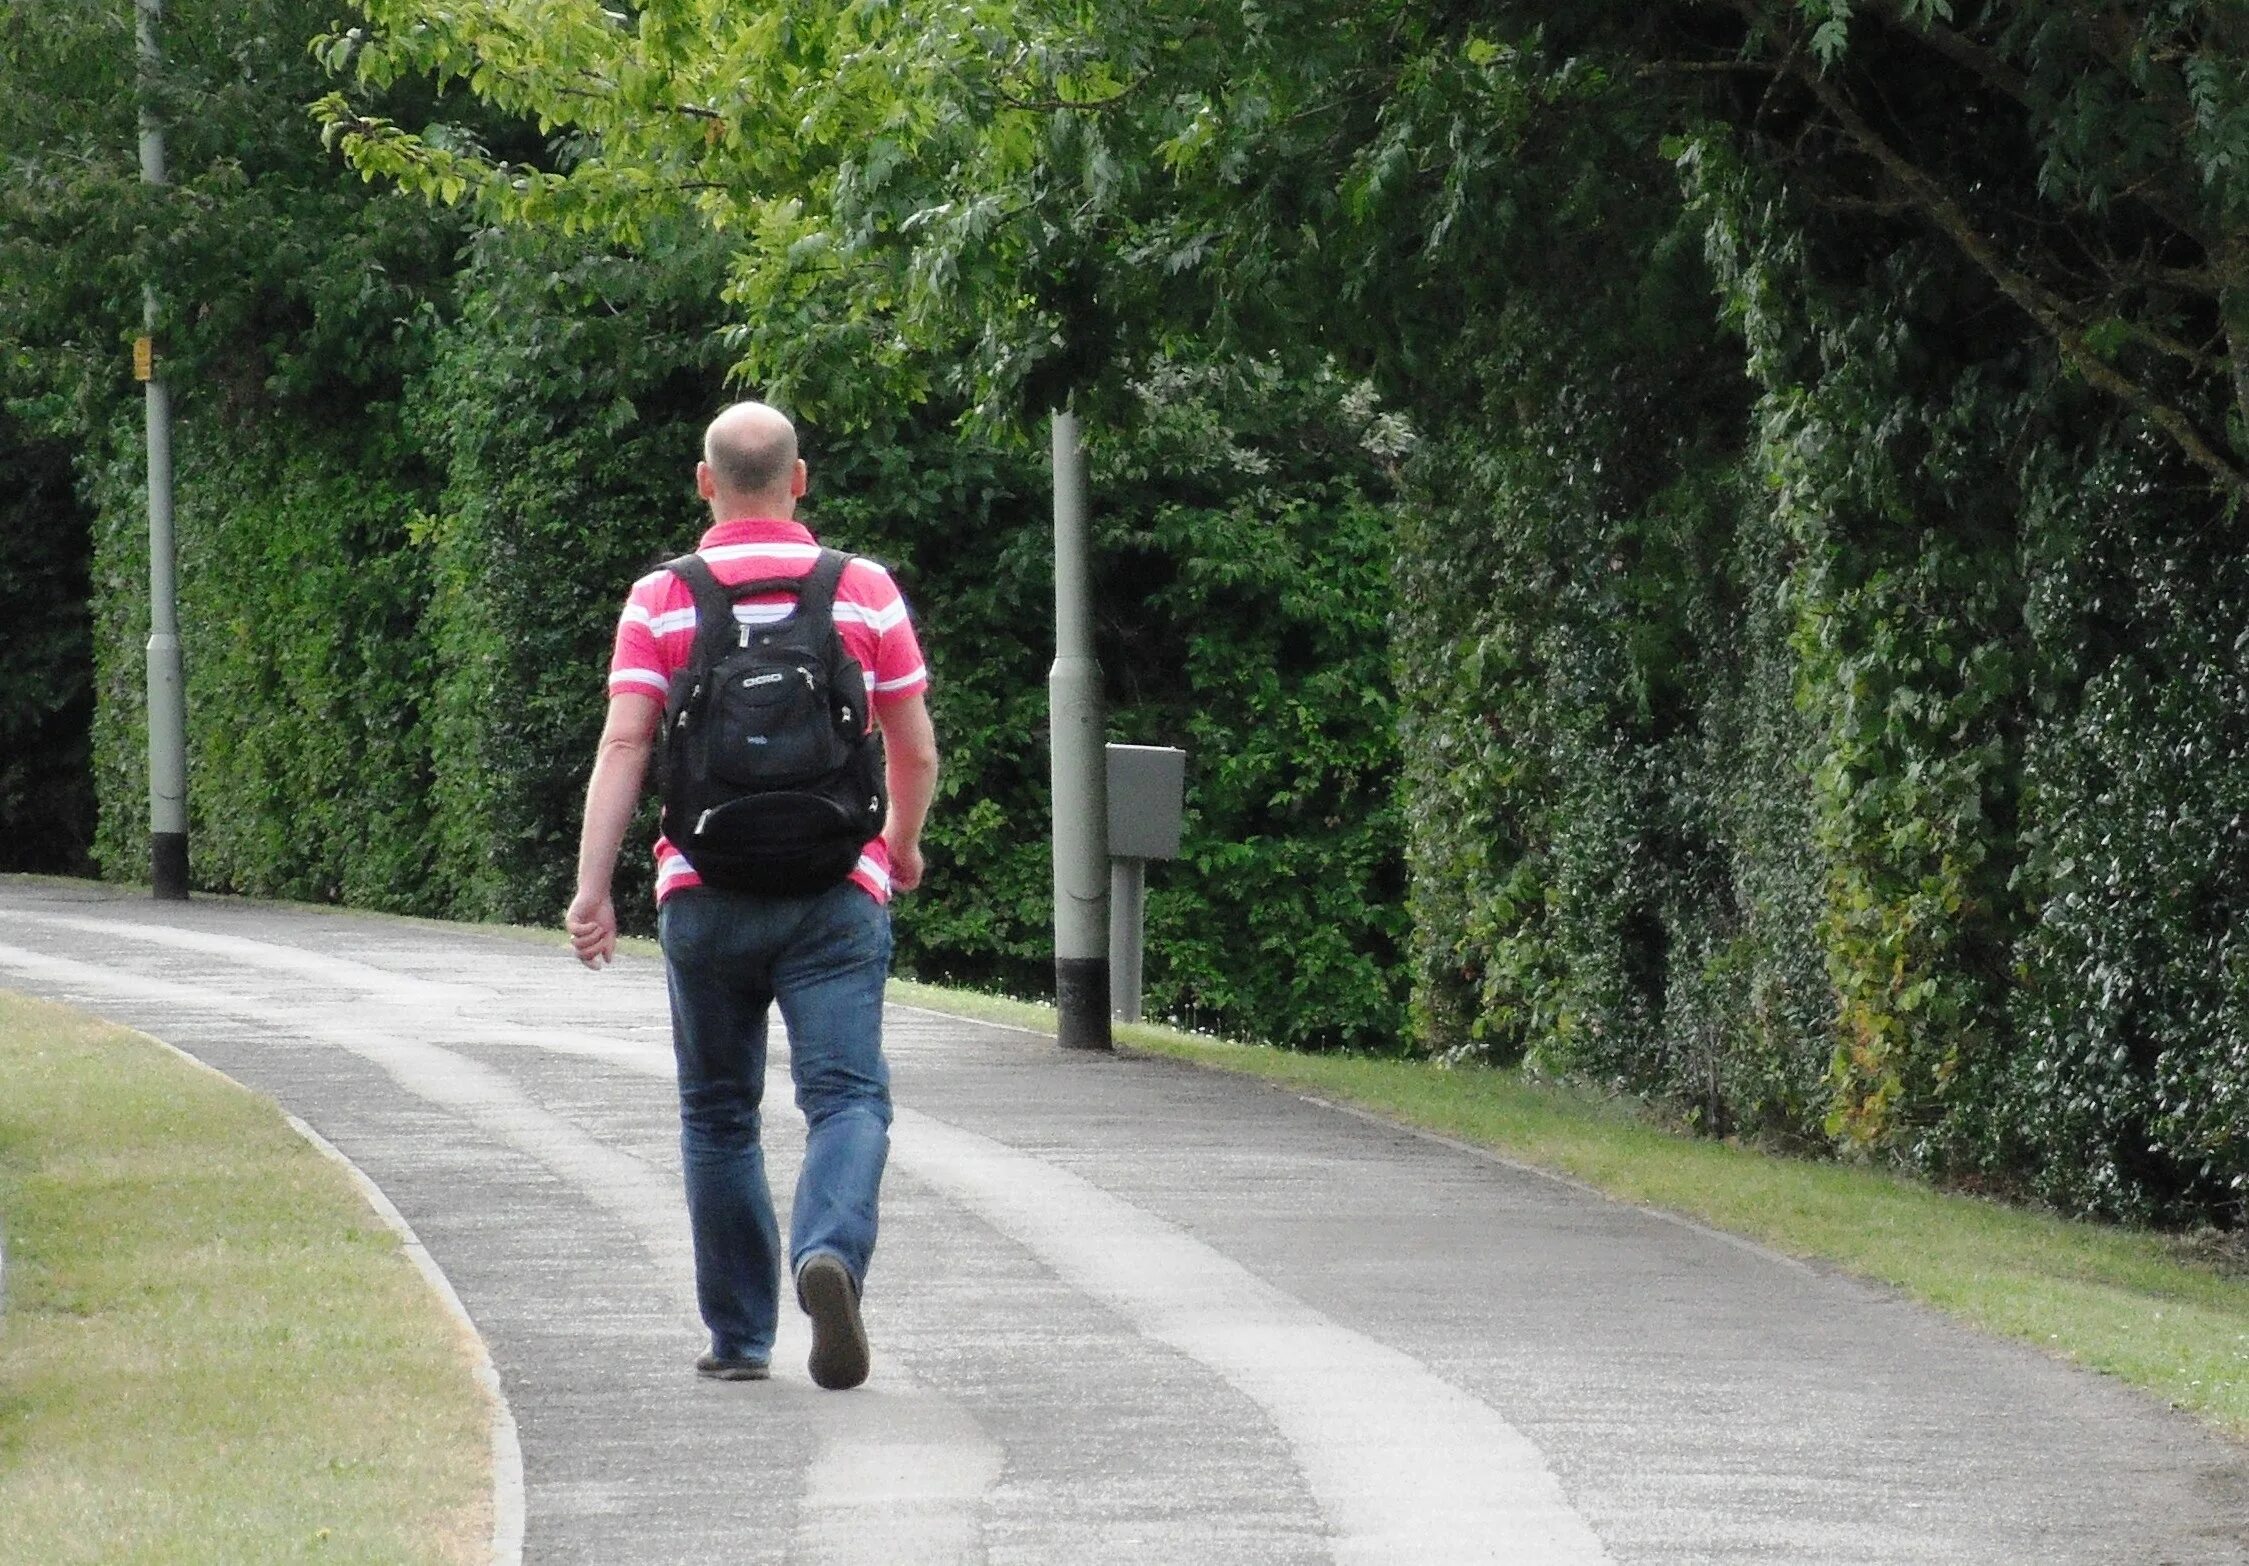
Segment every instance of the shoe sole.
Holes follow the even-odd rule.
[[[825,1390],[845,1390],[859,1386],[869,1376],[869,1351],[855,1290],[845,1266],[835,1258],[822,1255],[808,1261],[798,1275],[799,1300],[812,1321],[813,1344],[807,1366],[813,1382]]]
[[[742,1361],[724,1361],[707,1356],[696,1363],[697,1373],[704,1378],[722,1381],[762,1381],[770,1378],[770,1367],[765,1363]]]

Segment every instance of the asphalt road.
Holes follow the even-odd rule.
[[[523,1559],[604,1566],[681,1562],[1332,1563],[1774,1563],[2249,1564],[2249,1455],[2119,1385],[1959,1328],[1882,1290],[1257,1084],[1162,1061],[1066,1056],[1040,1037],[894,1006],[887,1022],[900,1111],[867,1312],[876,1370],[859,1392],[820,1393],[805,1378],[802,1320],[787,1317],[771,1383],[710,1384],[691,1373],[697,1351],[660,968],[640,958],[589,974],[563,950],[472,930],[204,899],[182,907],[85,886],[0,879],[0,985],[76,1004],[156,1035],[280,1102],[359,1165],[414,1229],[489,1346],[520,1444]],[[802,1141],[780,1073],[767,1100],[774,1187],[786,1197]]]

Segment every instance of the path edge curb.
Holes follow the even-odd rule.
[[[298,1135],[347,1174],[373,1210],[397,1234],[406,1255],[475,1346],[472,1374],[488,1400],[493,1502],[493,1521],[490,1551],[491,1566],[522,1566],[526,1517],[526,1495],[521,1444],[516,1422],[485,1340],[450,1281],[406,1219],[376,1183],[356,1163],[300,1118],[283,1110],[284,1118]]]
[[[303,1119],[274,1105],[294,1133],[348,1176],[363,1199],[399,1239],[403,1251],[475,1348],[471,1373],[485,1397],[488,1407],[493,1516],[489,1558],[492,1566],[522,1566],[526,1517],[526,1492],[520,1436],[515,1419],[485,1340],[451,1282],[402,1213],[368,1174]],[[260,1098],[266,1098],[190,1052],[144,1031],[141,1035],[191,1065]]]

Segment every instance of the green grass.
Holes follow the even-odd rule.
[[[2249,1440],[2249,1279],[2238,1254],[2207,1259],[2176,1238],[2076,1222],[1938,1190],[1878,1169],[1789,1158],[1675,1134],[1639,1116],[1630,1105],[1489,1068],[1447,1068],[1431,1062],[1306,1054],[1222,1042],[1158,1027],[1118,1025],[1120,1046],[1259,1077],[1293,1090],[1473,1144],[1511,1160],[1569,1177],[1623,1201],[1683,1216],[1888,1285],[1964,1321],[2118,1378],[2199,1417],[2236,1440]],[[893,1000],[1052,1033],[1052,1008],[896,982]]]
[[[0,1566],[182,1566],[270,1562],[456,1563],[483,1559],[490,1531],[487,1414],[461,1331],[343,1172],[297,1136],[271,1104],[180,1059],[145,1037],[45,1003],[0,992],[0,1214],[8,1245],[7,1303],[0,1338]]]

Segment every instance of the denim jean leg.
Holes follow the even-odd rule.
[[[876,1240],[878,1194],[886,1160],[892,1116],[889,1076],[881,1045],[882,997],[892,947],[888,910],[847,882],[819,899],[775,970],[775,988],[788,1028],[797,1102],[807,1121],[807,1145],[792,1211],[790,1254],[792,1269],[819,1250],[837,1254],[857,1283],[864,1281]]]
[[[700,1310],[716,1353],[726,1357],[768,1359],[776,1330],[780,1239],[760,1139],[770,994],[759,963],[736,950],[743,933],[727,898],[684,891],[667,900],[659,918],[667,966],[681,1115],[681,1149]]]

